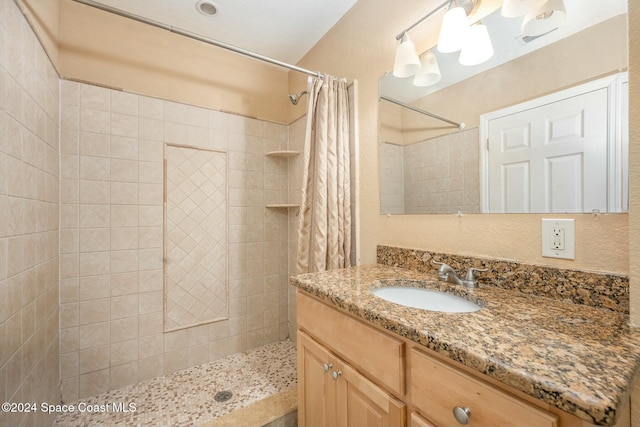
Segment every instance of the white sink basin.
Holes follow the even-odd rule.
[[[399,287],[395,286],[372,289],[371,292],[375,295],[390,302],[409,307],[432,311],[452,313],[459,313],[474,312],[480,310],[482,307],[472,302],[457,296],[451,294],[429,289],[410,287]]]

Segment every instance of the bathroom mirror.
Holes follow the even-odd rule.
[[[491,37],[495,53],[488,62],[470,67],[458,64],[458,53],[442,54],[435,47],[431,50],[437,57],[442,77],[437,84],[426,87],[414,86],[412,77],[400,79],[388,73],[380,79],[379,123],[380,195],[382,214],[399,214],[502,213],[623,212],[627,210],[627,195],[628,89],[624,76],[627,66],[626,1],[564,0],[568,19],[557,29],[539,37],[524,38],[520,33],[521,18],[503,18],[498,10],[483,19]],[[573,188],[565,185],[575,175],[593,176],[593,166],[579,155],[573,155],[572,162],[544,160],[538,167],[493,169],[495,174],[512,176],[516,181],[505,181],[497,187],[489,177],[492,165],[488,163],[490,122],[502,113],[512,118],[519,104],[524,111],[534,111],[537,100],[554,99],[564,93],[569,100],[575,98],[576,86],[588,87],[604,80],[607,88],[604,98],[607,107],[597,107],[604,116],[604,134],[596,139],[605,145],[597,156],[606,160],[603,168],[610,168],[593,180],[605,194],[597,197],[601,202],[577,200],[575,204],[565,203],[567,198],[582,182],[573,182]],[[544,135],[555,135],[561,138],[582,133],[591,115],[578,111],[554,111],[556,120],[545,119],[540,122]],[[507,192],[508,186],[516,196],[537,186],[555,194],[555,203],[544,201],[533,203],[494,202],[491,192]],[[527,126],[515,126],[507,121],[500,133],[517,137],[509,140],[525,145],[537,135]],[[428,112],[457,123],[465,123],[464,129],[421,113],[415,110]],[[553,184],[548,182],[549,171],[554,168],[557,177]],[[585,199],[595,192],[587,191]],[[432,18],[441,20],[441,14]],[[527,173],[528,180],[521,179]]]

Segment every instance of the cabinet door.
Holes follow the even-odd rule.
[[[299,331],[297,340],[298,358],[298,423],[300,427],[337,426],[336,413],[336,381],[332,380],[331,369],[325,372],[325,364],[332,368],[336,364],[335,359],[324,347],[318,344],[305,334]]]
[[[349,365],[339,360],[334,371],[340,375],[333,376],[337,385],[337,405],[338,425],[342,426],[357,427],[367,426],[369,427],[406,426],[406,415],[405,404],[396,399],[371,382]]]

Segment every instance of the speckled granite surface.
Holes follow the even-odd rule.
[[[623,313],[541,297],[496,287],[488,287],[471,290],[437,281],[435,275],[380,264],[295,276],[292,280],[293,285],[333,305],[448,357],[499,381],[589,422],[604,425],[612,425],[622,404],[629,396],[640,362],[640,331],[628,327],[628,316]],[[473,313],[455,314],[432,312],[409,308],[387,302],[370,293],[370,288],[389,285],[386,279],[402,279],[401,284],[444,290],[479,302],[485,308]]]
[[[488,269],[488,272],[478,272],[477,276],[480,281],[500,288],[548,297],[596,307],[606,308],[624,313],[629,313],[629,284],[628,277],[623,275],[597,273],[526,264],[510,261],[458,256],[421,250],[400,248],[380,245],[377,249],[377,260],[378,264],[407,268],[414,271],[429,272],[436,267],[430,264],[431,260],[447,263],[457,271],[466,271],[471,267]]]

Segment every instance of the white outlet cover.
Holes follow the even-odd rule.
[[[542,256],[546,257],[575,260],[575,219],[542,219]],[[564,250],[554,249],[553,246],[553,229],[560,228],[564,229]]]

